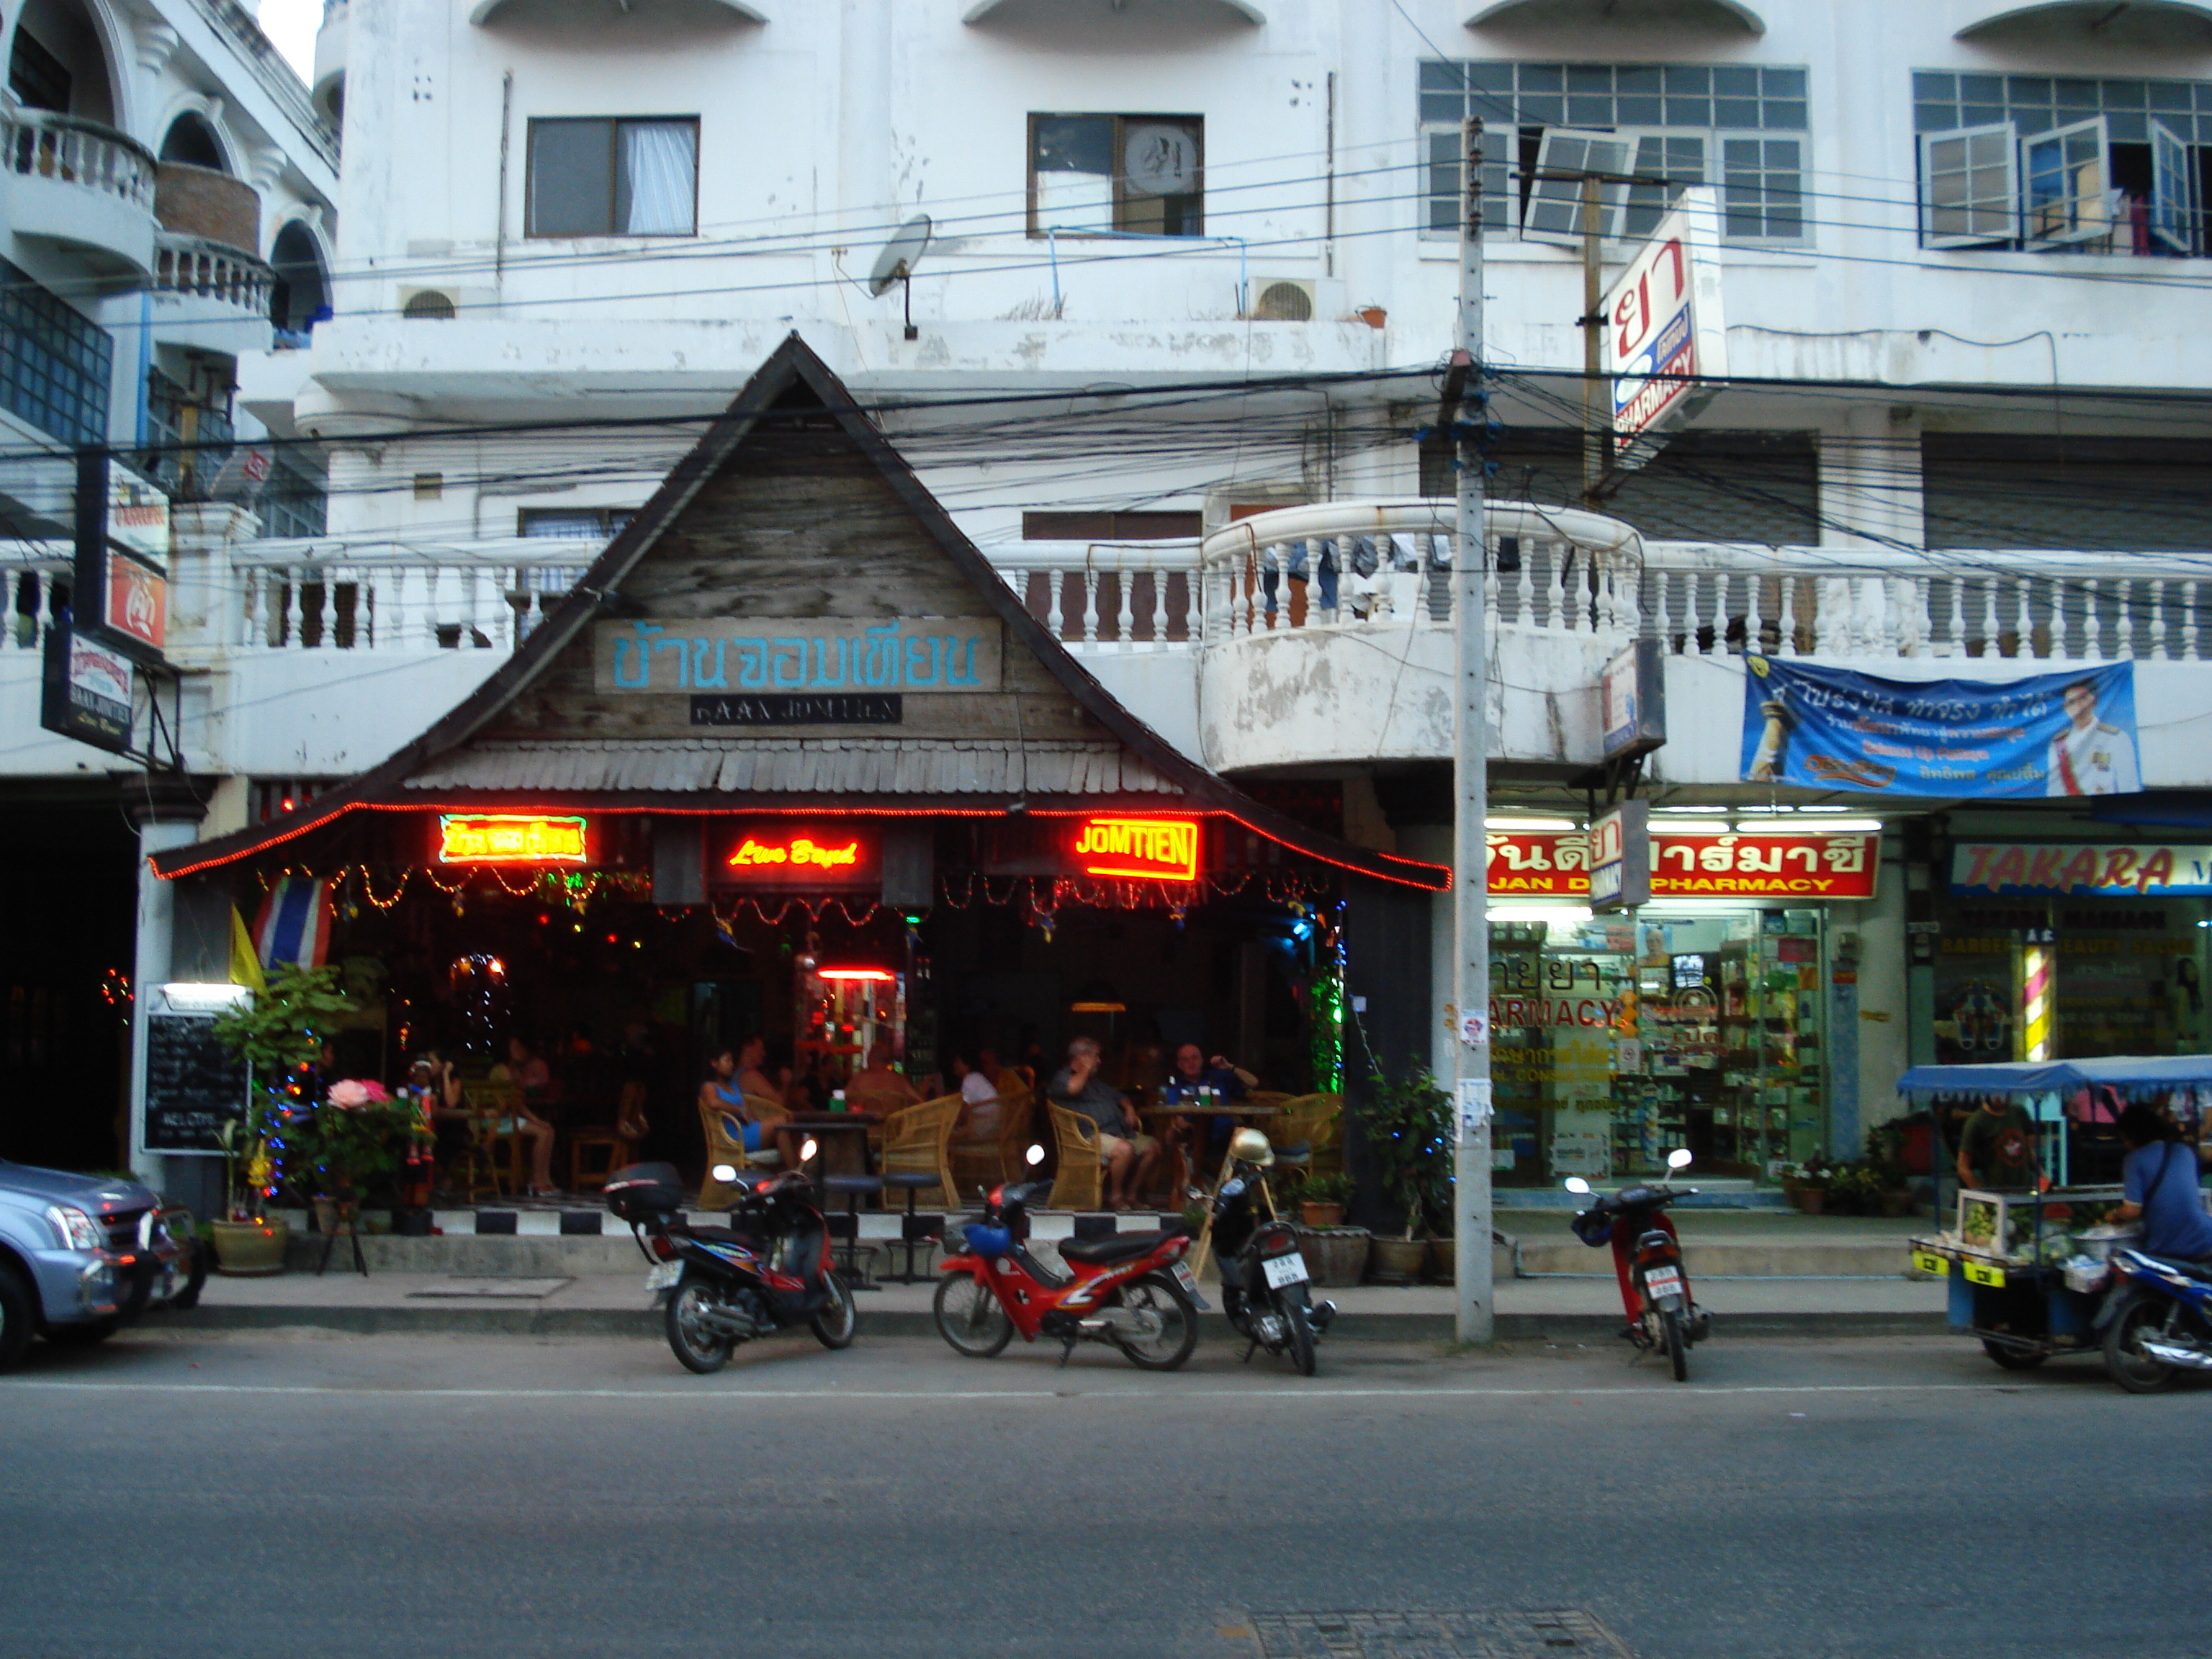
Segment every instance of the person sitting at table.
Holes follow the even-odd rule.
[[[1147,1188],[1161,1152],[1158,1140],[1142,1131],[1133,1104],[1098,1074],[1102,1051],[1095,1039],[1080,1036],[1068,1045],[1068,1065],[1053,1075],[1047,1086],[1048,1097],[1053,1103],[1094,1120],[1099,1129],[1102,1162],[1106,1170],[1107,1202],[1112,1209],[1123,1212],[1135,1207],[1138,1195]]]
[[[706,1077],[701,1086],[698,1101],[704,1109],[720,1114],[728,1124],[732,1139],[738,1140],[748,1153],[763,1149],[763,1127],[754,1115],[747,1096],[770,1100],[777,1097],[762,1078],[759,1090],[742,1085],[746,1072],[740,1063],[744,1055],[753,1055],[757,1063],[750,1068],[756,1078],[759,1076],[757,1060],[765,1052],[760,1038],[754,1038],[739,1051],[723,1047],[710,1056]]]
[[[988,1050],[977,1050],[977,1064],[970,1067],[963,1053],[956,1051],[951,1058],[951,1071],[957,1082],[963,1104],[954,1133],[955,1139],[976,1142],[994,1141],[1000,1132],[1004,1106],[995,1079],[994,1058]]]
[[[879,1038],[869,1048],[866,1067],[854,1073],[845,1086],[848,1109],[877,1111],[886,1115],[919,1103],[921,1097],[910,1081],[890,1066],[890,1042]]]
[[[764,1037],[757,1035],[747,1039],[734,1050],[733,1084],[738,1092],[767,1101],[782,1098],[782,1091],[770,1078],[766,1071],[767,1043]]]
[[[1257,1081],[1256,1075],[1236,1066],[1222,1054],[1207,1058],[1197,1043],[1185,1042],[1176,1050],[1172,1072],[1161,1091],[1162,1104],[1173,1105],[1200,1098],[1208,1091],[1223,1104],[1241,1101]],[[1207,1143],[1217,1152],[1224,1150],[1237,1121],[1227,1115],[1207,1119]]]
[[[532,1162],[526,1193],[532,1198],[557,1196],[559,1190],[553,1183],[551,1169],[556,1138],[555,1126],[540,1113],[552,1093],[550,1068],[526,1038],[515,1034],[509,1038],[507,1063],[493,1068],[491,1080],[514,1084],[520,1094],[520,1102],[514,1115],[499,1118],[493,1127],[495,1134],[514,1134],[528,1143]]]

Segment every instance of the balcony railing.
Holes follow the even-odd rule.
[[[27,107],[0,110],[0,155],[8,171],[20,176],[51,179],[116,196],[150,212],[157,170],[155,156],[127,135],[100,124],[51,112]]]
[[[230,246],[197,237],[161,231],[156,234],[155,291],[216,301],[261,319],[269,317],[274,273],[268,265]]]

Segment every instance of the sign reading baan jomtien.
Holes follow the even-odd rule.
[[[998,691],[1001,682],[1001,624],[994,618],[714,620],[662,623],[639,620],[596,624],[593,635],[594,683],[599,691],[617,693],[691,693],[713,691],[975,693]]]

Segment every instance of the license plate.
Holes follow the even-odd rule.
[[[1309,1281],[1310,1274],[1301,1255],[1292,1254],[1262,1260],[1263,1276],[1270,1288],[1281,1289],[1291,1285]]]
[[[1177,1284],[1188,1293],[1195,1298],[1200,1295],[1200,1285],[1194,1275],[1185,1263],[1178,1261],[1171,1264],[1170,1270]]]
[[[1962,1263],[1965,1279],[1971,1284],[1992,1288],[2002,1288],[2008,1284],[2005,1271],[2001,1267],[1978,1262],[1967,1261]]]
[[[1948,1278],[1950,1267],[1949,1259],[1926,1250],[1913,1250],[1911,1256],[1912,1265],[1916,1270],[1935,1277]]]
[[[1646,1279],[1647,1293],[1655,1297],[1671,1295],[1677,1296],[1681,1295],[1682,1285],[1680,1272],[1671,1267],[1660,1267],[1649,1273]]]
[[[680,1261],[672,1261],[656,1265],[649,1269],[646,1280],[646,1288],[648,1292],[657,1292],[674,1286],[680,1279],[684,1264]]]

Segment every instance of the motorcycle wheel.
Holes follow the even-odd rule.
[[[857,1328],[857,1315],[852,1292],[837,1274],[830,1272],[824,1275],[830,1299],[823,1310],[811,1320],[811,1328],[825,1348],[838,1352],[851,1346]]]
[[[1668,1359],[1673,1379],[1677,1382],[1687,1381],[1686,1348],[1680,1314],[1662,1309],[1659,1315],[1662,1328],[1662,1344]]]
[[[734,1340],[713,1332],[701,1322],[701,1312],[714,1297],[703,1280],[686,1278],[673,1292],[666,1306],[665,1325],[669,1345],[680,1363],[693,1372],[703,1375],[715,1372],[726,1366],[735,1347]]]
[[[2024,1371],[2041,1365],[2049,1355],[2015,1350],[1986,1338],[1981,1341],[1986,1354],[1997,1365],[2008,1370]]]
[[[1288,1334],[1288,1349],[1291,1362],[1300,1375],[1310,1377],[1316,1373],[1317,1363],[1315,1338],[1310,1322],[1308,1304],[1302,1295],[1295,1298],[1285,1297],[1280,1304]]]
[[[2146,1331],[2163,1326],[2167,1305],[2162,1298],[2139,1295],[2120,1309],[2107,1329],[2102,1348],[2107,1375],[2124,1390],[2136,1395],[2160,1392],[2171,1385],[2180,1368],[2145,1353],[2140,1346]]]
[[[1182,1367],[1194,1349],[1198,1335],[1197,1310],[1185,1291],[1164,1274],[1147,1274],[1121,1286],[1115,1301],[1121,1307],[1157,1313],[1163,1327],[1158,1337],[1139,1343],[1116,1336],[1115,1344],[1132,1364],[1146,1370],[1170,1370]]]
[[[994,1294],[970,1274],[953,1273],[941,1276],[933,1300],[933,1313],[939,1333],[956,1352],[969,1357],[984,1358],[994,1357],[1006,1346],[1013,1334],[1013,1323]]]

